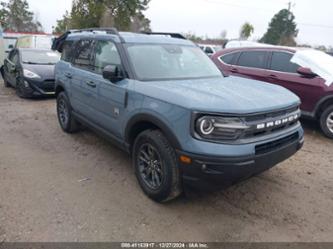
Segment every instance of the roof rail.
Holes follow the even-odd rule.
[[[110,34],[114,34],[115,35],[120,36],[118,30],[115,28],[87,28],[85,29],[71,30],[71,33],[88,32],[100,31],[104,31]]]
[[[181,34],[180,33],[176,33],[162,32],[142,32],[143,34],[152,35],[166,35],[166,36],[168,35],[173,38],[175,38],[187,40],[187,38]]]
[[[120,35],[117,29],[115,28],[86,28],[88,29],[84,29],[70,30],[66,32],[54,40],[52,46],[52,50],[55,50],[59,52],[62,52],[62,48],[65,40],[67,39],[68,35],[75,33],[86,32],[104,31],[105,32],[108,34],[112,34],[118,36],[122,43],[124,40]]]

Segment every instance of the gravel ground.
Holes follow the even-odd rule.
[[[292,158],[264,173],[223,191],[203,194],[195,193],[164,205],[154,203],[144,196],[135,179],[128,156],[100,137],[87,130],[74,135],[63,134],[57,122],[54,99],[24,100],[17,98],[13,89],[5,89],[1,82],[0,94],[0,241],[38,241],[42,242],[77,241],[235,241],[305,241],[312,242],[333,240],[333,141],[323,137],[315,124],[308,122],[304,122],[306,134],[304,148]]]

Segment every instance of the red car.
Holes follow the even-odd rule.
[[[322,130],[327,137],[333,138],[333,57],[323,52],[310,49],[301,49],[284,47],[266,46],[265,47],[231,48],[220,51],[213,55],[212,59],[225,76],[238,76],[253,79],[283,86],[298,95],[302,101],[301,108],[303,116],[318,120]]]

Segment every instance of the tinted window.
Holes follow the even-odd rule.
[[[121,64],[121,60],[115,44],[109,41],[98,41],[96,45],[95,54],[94,70],[98,73],[102,73],[103,70],[105,66],[110,65],[119,65]]]
[[[225,63],[231,65],[233,65],[236,58],[238,57],[239,53],[229,53],[231,54],[227,54],[220,57],[221,60]]]
[[[66,41],[63,46],[61,59],[67,62],[70,62],[71,60],[72,55],[73,51],[72,47],[73,43],[73,41]]]
[[[240,56],[238,63],[239,66],[249,67],[256,68],[265,68],[265,62],[266,52],[262,51],[250,51],[248,52],[243,52]]]
[[[91,40],[82,40],[80,41],[79,41],[76,47],[76,54],[74,57],[74,64],[84,69],[92,69],[92,62],[91,64],[92,53],[93,41]]]
[[[273,52],[271,66],[271,70],[284,72],[295,73],[296,73],[298,68],[300,66],[290,61],[293,56],[294,55],[290,53],[278,52]]]

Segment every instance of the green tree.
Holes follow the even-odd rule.
[[[294,46],[296,45],[295,38],[297,37],[298,33],[297,26],[295,22],[295,17],[293,13],[287,9],[282,9],[273,17],[269,25],[269,28],[260,41],[262,42],[271,44],[276,45],[283,45]]]
[[[10,0],[7,2],[1,2],[0,8],[0,20],[4,30],[10,30],[18,32],[39,32],[43,31],[42,25],[38,20],[34,20],[34,16],[33,12],[29,11],[29,6],[27,0]]]
[[[67,10],[65,14],[64,14],[62,19],[58,20],[57,19],[57,24],[55,28],[54,29],[54,33],[63,33],[67,30],[71,28],[71,16]]]
[[[254,27],[249,22],[245,22],[242,26],[240,32],[240,39],[242,40],[246,40],[251,36],[254,31]]]
[[[75,29],[97,27],[114,27],[123,31],[150,31],[150,20],[144,16],[143,11],[147,9],[150,0],[95,0],[97,1],[89,0],[73,0],[72,9],[70,14],[65,14],[61,20],[57,20],[57,24],[54,32],[62,32],[68,29]]]

